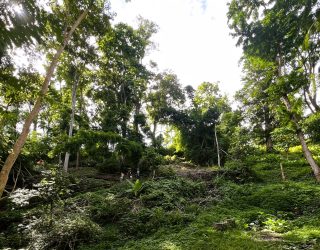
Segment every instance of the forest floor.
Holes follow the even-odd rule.
[[[72,176],[78,176],[78,189],[73,195],[54,207],[54,224],[46,236],[44,228],[36,229],[40,244],[46,244],[47,249],[66,249],[70,248],[86,250],[111,249],[179,250],[190,249],[289,249],[320,249],[320,185],[315,183],[305,160],[293,156],[283,162],[286,179],[282,181],[279,164],[283,159],[277,155],[261,155],[240,163],[234,162],[222,169],[214,168],[199,168],[182,164],[173,164],[169,166],[161,166],[155,179],[143,178],[140,186],[126,181],[120,182],[116,176],[104,176],[89,168],[73,170]],[[21,236],[14,233],[15,222],[13,220],[2,238],[2,246],[16,249],[11,241]],[[76,218],[73,227],[69,225],[72,218]],[[23,240],[19,239],[20,243],[19,247],[23,246]],[[64,238],[61,231],[68,236]]]

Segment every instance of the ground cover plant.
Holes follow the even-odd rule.
[[[0,249],[102,250],[107,249],[222,249],[284,249],[293,250],[320,249],[320,122],[320,104],[318,100],[320,81],[320,7],[318,0],[229,0],[217,16],[211,12],[217,10],[223,1],[210,2],[205,0],[181,1],[52,0],[0,0]],[[236,39],[234,43],[242,50],[240,63],[242,87],[226,93],[234,80],[215,82],[203,72],[198,76],[198,70],[210,69],[219,79],[224,69],[229,80],[236,74],[227,58],[234,52],[219,46],[230,44],[220,35],[221,30]],[[169,29],[139,15],[132,25],[123,21],[131,15],[117,15],[116,10],[128,9],[131,14],[137,10],[131,6],[151,7],[148,17],[163,18]],[[186,72],[179,76],[169,69],[164,70],[164,62],[175,63],[172,57],[178,55],[180,69],[189,66]],[[158,65],[154,55],[162,53],[163,40],[165,36],[172,49]],[[208,25],[220,23],[215,18],[223,19],[229,30],[211,29]],[[190,22],[181,18],[181,14],[189,10]],[[220,52],[206,59],[213,48]],[[214,40],[205,39],[208,34],[214,34]],[[202,44],[192,48],[189,41]],[[184,5],[176,11],[169,2],[175,6]],[[159,11],[158,6],[166,6],[165,11]],[[169,36],[161,35],[173,30]],[[193,19],[201,16],[199,23]],[[149,14],[156,8],[156,15]],[[218,47],[213,42],[222,42]],[[174,20],[168,19],[174,13]]]

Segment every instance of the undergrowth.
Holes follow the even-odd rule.
[[[33,249],[80,249],[84,250],[115,249],[219,249],[320,249],[320,186],[313,181],[310,171],[303,160],[295,153],[291,153],[287,160],[278,154],[261,155],[249,158],[241,162],[230,162],[222,169],[211,168],[215,172],[212,179],[203,181],[179,177],[171,167],[170,174],[153,180],[143,180],[139,182],[130,182],[124,181],[114,184],[91,181],[75,181],[76,186],[81,183],[81,187],[72,187],[74,193],[70,196],[54,200],[53,208],[41,203],[32,207],[10,209],[10,203],[5,211],[0,212],[0,248],[16,249],[26,247]],[[283,163],[286,179],[282,180],[279,164]],[[233,221],[232,226],[222,227],[228,221]],[[86,178],[94,178],[94,173],[90,172]],[[88,182],[89,188],[85,187]]]

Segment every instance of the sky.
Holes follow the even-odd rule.
[[[137,17],[139,15],[156,23],[159,27],[158,33],[154,35],[152,40],[157,44],[157,49],[151,52],[148,57],[157,63],[160,71],[168,69],[173,71],[178,77],[182,85],[191,85],[196,87],[201,83],[205,81],[212,82],[219,82],[220,89],[231,97],[241,86],[240,80],[241,76],[241,69],[239,66],[239,61],[242,53],[241,48],[235,46],[236,40],[231,37],[227,22],[227,1],[219,0],[131,0],[129,3],[124,0],[111,0],[111,10],[117,13],[114,22],[124,22],[136,28],[137,22]]]

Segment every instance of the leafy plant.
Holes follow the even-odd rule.
[[[143,184],[138,178],[134,183],[127,179],[127,182],[131,185],[131,189],[128,190],[128,191],[133,193],[135,196],[136,198],[142,190],[143,188]]]

